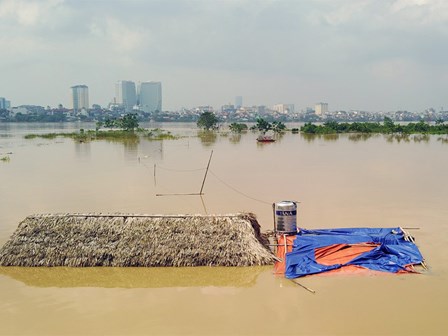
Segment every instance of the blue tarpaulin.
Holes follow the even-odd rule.
[[[324,272],[341,268],[350,265],[361,267],[376,271],[390,272],[395,273],[401,271],[410,271],[406,266],[414,264],[419,264],[423,262],[423,258],[417,246],[412,242],[405,239],[405,233],[398,227],[396,228],[350,228],[314,230],[300,229],[293,243],[292,251],[286,254],[286,263],[285,276],[288,278],[295,278]],[[352,259],[343,263],[335,263],[331,265],[325,265],[317,262],[315,253],[317,249],[328,247],[334,247],[340,245],[339,252],[343,249],[350,249],[351,246],[359,246],[363,244],[371,244],[371,249],[368,251],[356,256]]]

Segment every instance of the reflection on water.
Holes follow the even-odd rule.
[[[429,142],[430,140],[430,135],[426,134],[417,134],[419,135],[414,135],[413,139],[415,143],[416,142]]]
[[[401,142],[410,142],[410,136],[407,134],[399,134],[393,133],[395,134],[385,134],[384,136],[387,142],[391,143],[396,142],[400,143]]]
[[[346,136],[348,140],[355,142],[366,141],[372,138],[377,137],[383,137],[389,143],[401,143],[399,142],[409,143],[411,140],[418,143],[421,142],[430,142],[431,136],[427,134],[406,134],[402,133],[384,134],[360,133],[338,134],[309,134],[301,133],[301,138],[310,143],[316,140],[320,139],[326,141],[335,141],[339,139]],[[447,138],[437,138],[441,141],[444,142]]]
[[[92,143],[99,142],[122,145],[125,160],[132,161],[146,159],[150,157],[153,159],[163,159],[163,148],[164,140],[153,140],[136,137],[138,138],[124,138],[120,139],[118,138],[98,140],[88,141],[87,142],[73,141],[75,145],[75,151],[78,158],[89,158],[91,155]],[[174,140],[165,140],[169,142]]]
[[[75,141],[75,151],[78,158],[83,159],[90,158],[91,152],[91,146],[90,142],[83,142]]]
[[[240,143],[240,142],[242,138],[242,134],[238,134],[232,133],[229,137],[229,142],[233,144],[237,144]]]
[[[200,130],[202,131],[198,131],[197,135],[199,138],[202,144],[207,147],[212,145],[216,142],[218,135],[218,133],[214,131],[208,130]]]
[[[139,143],[138,150],[139,158],[144,159],[163,160],[164,148],[164,144],[165,142],[160,140],[154,141],[148,140],[144,140]],[[172,140],[168,140],[166,141],[170,141]]]
[[[323,134],[322,137],[325,141],[335,141],[339,139],[339,134]]]
[[[0,267],[0,274],[22,282],[29,286],[38,287],[90,287],[113,288],[157,288],[180,287],[206,287],[210,286],[221,287],[248,287],[254,285],[259,274],[271,268],[270,266],[264,267],[188,267],[178,268],[174,267],[162,268],[112,268],[104,267],[80,268],[58,267]]]
[[[355,142],[362,141],[366,141],[374,136],[373,134],[367,133],[351,133],[349,134],[348,135],[348,139]]]
[[[441,141],[441,143],[448,144],[448,137],[440,137],[436,140]]]
[[[286,133],[284,132],[279,132],[281,133],[276,133],[275,132],[274,137],[277,141],[281,141],[284,137]]]
[[[339,139],[339,134],[312,134],[300,133],[302,139],[303,139],[310,143],[316,140],[321,139],[325,140],[326,141],[335,141]]]

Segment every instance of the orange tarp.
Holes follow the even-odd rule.
[[[362,243],[360,244],[336,244],[315,249],[315,261],[321,264],[328,266],[338,264],[344,264],[352,260],[360,255],[373,249],[379,245],[371,243]],[[277,235],[278,244],[276,254],[276,256],[282,261],[277,261],[274,266],[274,274],[285,274],[285,236],[286,238],[286,251],[291,252],[296,235]],[[383,273],[381,272],[372,271],[359,266],[347,265],[339,269],[333,270],[325,273],[357,273],[364,272]]]
[[[362,244],[336,244],[315,249],[315,260],[320,264],[324,265],[329,266],[337,264],[344,264],[352,260],[360,255],[373,249],[379,245],[377,244],[368,244],[364,243]]]
[[[276,256],[282,261],[276,261],[275,265],[274,266],[274,273],[277,274],[284,274],[285,272],[285,236],[286,238],[286,250],[287,252],[291,252],[293,243],[296,237],[296,235],[279,235],[277,236],[278,244],[276,251]]]

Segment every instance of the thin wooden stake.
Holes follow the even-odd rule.
[[[201,201],[206,215],[207,214],[208,214],[205,204],[204,200],[202,196],[203,195],[200,195]]]
[[[156,196],[200,196],[205,195],[202,193],[205,182],[209,168],[211,160],[213,153],[213,151],[211,151],[211,153],[206,170],[202,184],[201,189],[199,193],[172,193],[160,194],[156,194]],[[154,178],[155,176],[155,168],[156,166],[154,164]]]
[[[301,287],[314,294],[316,293],[315,290],[312,289],[303,285],[292,279],[291,280],[292,282]]]
[[[156,164],[154,164],[154,184],[156,187],[157,182],[156,184]]]
[[[168,193],[166,194],[156,194],[156,196],[200,196],[204,194],[196,193]]]
[[[273,214],[273,220],[274,226],[273,230],[274,228],[273,232],[276,233],[276,220],[275,207],[275,203],[272,204]]]
[[[212,149],[210,156],[206,170],[202,184],[199,194],[202,195],[202,193],[205,182],[209,168],[213,153],[213,151]]]
[[[284,241],[284,260],[286,260],[287,246],[287,241],[286,234],[283,235]]]

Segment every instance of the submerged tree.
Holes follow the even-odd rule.
[[[200,116],[197,122],[197,126],[206,130],[214,129],[217,125],[219,120],[218,119],[214,113],[210,112],[203,112]]]
[[[133,113],[129,113],[124,116],[120,118],[116,119],[112,119],[108,118],[105,119],[104,124],[100,123],[97,123],[97,132],[100,127],[104,125],[104,127],[109,128],[120,128],[125,131],[132,132],[139,127],[138,117],[137,114]]]
[[[103,125],[100,126],[104,126],[106,128],[112,128],[116,127],[115,119],[107,118],[106,118]]]
[[[274,121],[273,123],[272,121],[272,130],[276,133],[280,133],[286,130],[286,125],[282,122],[278,121]]]
[[[127,114],[123,117],[119,119],[120,123],[120,128],[121,128],[126,131],[132,132],[139,127],[139,124],[137,114],[133,113],[128,113],[130,114]]]
[[[252,127],[251,129],[260,131],[260,132],[264,134],[269,131],[271,130],[276,133],[280,133],[287,129],[284,123],[279,121],[274,121],[271,123],[262,118],[258,118],[257,120],[257,124]]]
[[[229,128],[230,130],[235,133],[240,133],[247,130],[248,128],[249,127],[245,124],[241,123],[235,123],[235,122],[231,124],[230,123]]]
[[[349,122],[340,123],[333,121],[326,122],[322,125],[317,125],[310,123],[305,123],[301,128],[301,133],[314,134],[326,134],[349,133],[370,133],[393,134],[405,135],[414,134],[448,134],[448,125],[441,123],[435,125],[431,125],[421,120],[417,123],[399,124],[395,124],[390,117],[385,117],[383,124],[376,122],[366,122],[362,123],[358,122],[349,123]]]
[[[256,130],[257,129],[264,134],[268,131],[272,129],[272,125],[269,122],[262,118],[258,118],[257,120],[257,124],[255,126]]]
[[[396,126],[392,120],[392,119],[388,117],[384,117],[383,125],[385,130],[385,133],[394,133],[396,130]]]

